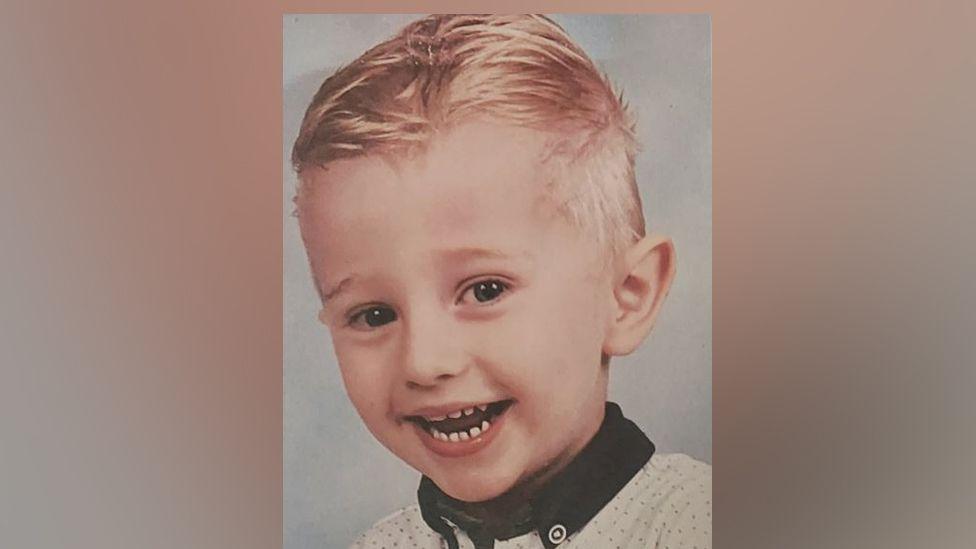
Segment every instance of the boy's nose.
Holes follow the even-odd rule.
[[[460,347],[457,335],[447,323],[426,322],[420,319],[412,319],[406,331],[402,357],[402,371],[407,385],[412,388],[431,387],[462,374],[469,366],[469,359]]]

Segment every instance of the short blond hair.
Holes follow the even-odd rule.
[[[557,24],[541,15],[432,15],[409,24],[394,37],[376,46],[325,80],[308,108],[292,153],[292,163],[301,180],[305,169],[369,154],[408,154],[424,147],[434,134],[467,120],[489,119],[547,132],[556,138],[547,158],[563,160],[545,163],[550,169],[548,180],[563,210],[576,224],[615,252],[644,234],[644,219],[633,167],[637,148],[634,118],[607,78]]]

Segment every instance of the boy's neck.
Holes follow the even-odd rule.
[[[588,432],[581,438],[579,443],[557,456],[541,469],[520,480],[511,488],[500,496],[487,501],[474,503],[474,505],[484,505],[498,510],[502,516],[509,510],[518,507],[520,502],[532,501],[538,492],[552,479],[561,473],[591,444],[605,422],[607,405],[599,407],[598,412],[585,428]]]
[[[538,529],[549,528],[548,522],[557,521],[568,522],[563,526],[579,528],[607,503],[646,462],[654,451],[653,445],[633,423],[623,417],[618,406],[608,401],[602,421],[584,446],[573,454],[554,460],[551,466],[523,481],[499,497],[486,501],[474,503],[457,500],[443,493],[425,476],[418,492],[427,523],[446,518],[472,535],[486,535],[496,539],[507,539]],[[438,531],[437,524],[430,525]]]

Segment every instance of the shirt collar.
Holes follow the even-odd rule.
[[[457,500],[445,494],[426,476],[422,478],[418,492],[422,516],[429,526],[446,538],[450,547],[458,546],[452,529],[445,521],[452,523],[465,531],[475,541],[486,538],[504,540],[536,530],[546,548],[551,549],[582,528],[615,496],[652,456],[655,446],[634,423],[624,417],[618,405],[608,401],[604,419],[596,435],[571,462],[544,485],[530,501],[520,508],[513,510],[503,523],[489,525],[474,518],[468,510],[478,505]]]

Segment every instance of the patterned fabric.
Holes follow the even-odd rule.
[[[682,454],[658,455],[653,456],[597,515],[579,531],[561,539],[562,532],[556,524],[549,530],[545,543],[538,531],[494,543],[494,549],[542,549],[555,543],[561,549],[626,549],[649,548],[672,549],[711,549],[711,467]],[[441,535],[431,529],[422,518],[419,505],[412,505],[380,521],[353,544],[351,549],[443,549],[448,544]],[[474,549],[474,544],[464,531],[453,525],[460,549]]]

